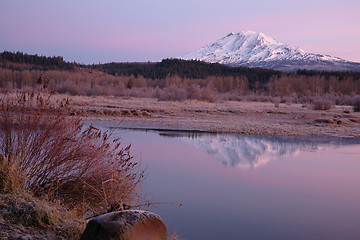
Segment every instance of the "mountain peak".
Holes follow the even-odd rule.
[[[228,37],[230,37],[234,35],[234,32],[229,33],[225,38]]]
[[[326,55],[306,53],[305,51],[297,47],[293,47],[287,44],[282,43],[262,33],[258,33],[253,31],[242,31],[237,33],[232,32],[215,42],[205,46],[194,52],[190,53],[181,58],[188,60],[194,59],[212,63],[219,63],[234,66],[261,67],[270,68],[287,71],[293,71],[299,69],[327,70],[332,71],[360,71],[360,64],[347,61],[339,58]]]

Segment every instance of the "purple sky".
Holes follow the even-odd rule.
[[[309,52],[327,54],[348,60],[360,62],[360,0],[304,0],[300,1],[282,0],[254,0],[250,1],[228,0],[133,0],[129,1],[119,0],[105,0],[101,1],[89,0],[63,0],[59,1],[43,0],[10,0],[0,3],[0,51],[21,51],[32,54],[64,56],[65,60],[83,63],[100,63],[115,61],[158,61],[164,58],[179,57],[217,40],[230,32],[249,30],[263,33],[285,43],[299,47]]]

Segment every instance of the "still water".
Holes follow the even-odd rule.
[[[165,221],[170,233],[175,232],[183,239],[360,239],[360,141],[355,139],[310,137],[306,138],[255,136],[228,134],[216,134],[170,131],[138,131],[126,129],[118,129],[115,134],[121,137],[123,142],[132,144],[132,152],[135,158],[146,167],[147,177],[144,186],[148,197],[154,202],[164,203],[153,206],[150,210],[160,215]]]

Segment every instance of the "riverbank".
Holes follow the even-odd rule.
[[[351,106],[333,106],[328,110],[313,110],[312,105],[280,103],[277,108],[274,103],[264,102],[252,102],[224,101],[212,103],[190,100],[178,102],[160,101],[154,99],[134,98],[94,97],[55,95],[59,99],[68,99],[69,104],[74,108],[73,115],[79,115],[85,120],[105,120],[120,121],[121,127],[142,128],[152,128],[186,130],[196,130],[214,132],[225,132],[249,134],[287,136],[315,136],[360,137],[360,112],[354,112]]]

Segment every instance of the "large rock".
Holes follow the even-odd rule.
[[[167,240],[167,231],[166,226],[159,216],[151,212],[138,210],[126,210],[122,211],[114,212],[102,215],[94,218],[89,221],[81,238],[83,240]]]

